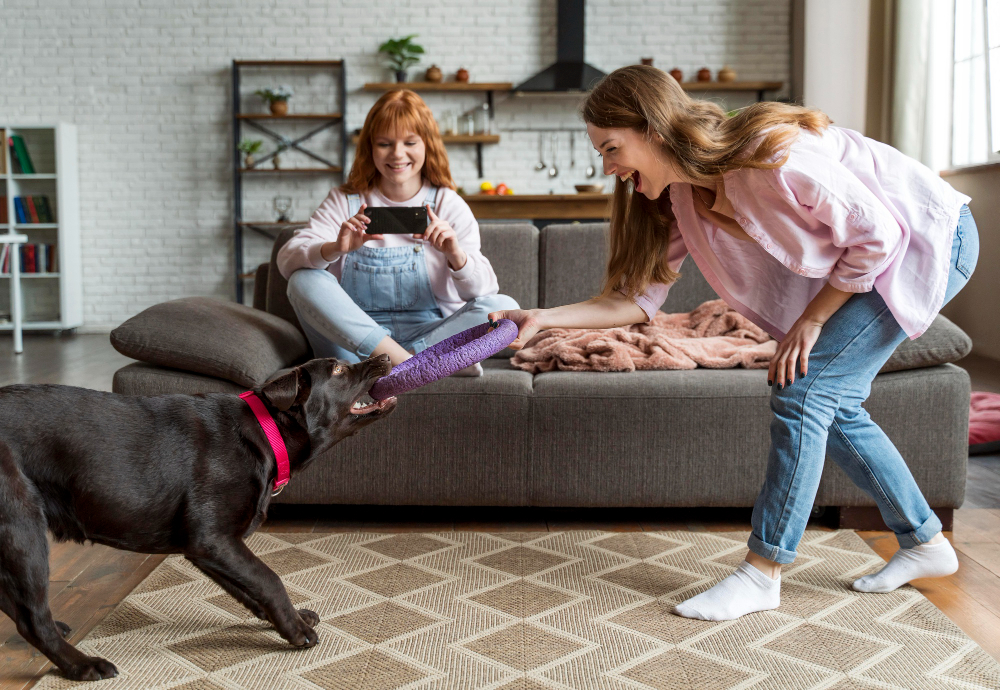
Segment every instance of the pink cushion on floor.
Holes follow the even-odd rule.
[[[971,398],[969,433],[969,445],[975,445],[1000,441],[1000,394],[983,392],[973,392]]]

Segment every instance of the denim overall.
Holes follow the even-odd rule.
[[[364,246],[342,257],[341,285],[349,297],[377,323],[391,333],[396,341],[409,350],[419,338],[420,327],[430,322],[440,321],[443,317],[433,293],[428,275],[423,239],[411,247],[376,247]],[[352,217],[359,212],[362,202],[361,195],[352,194],[348,196],[348,213]],[[431,187],[422,205],[436,209],[437,187]]]

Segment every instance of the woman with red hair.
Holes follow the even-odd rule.
[[[306,226],[282,247],[276,260],[281,274],[288,279],[288,297],[317,357],[335,357],[352,363],[373,355],[388,354],[394,366],[423,349],[486,320],[488,312],[518,307],[512,298],[498,294],[497,278],[489,261],[481,254],[478,224],[467,204],[455,191],[444,146],[432,114],[425,102],[411,90],[396,90],[382,96],[368,114],[359,137],[355,160],[346,183],[332,190]],[[419,235],[365,235],[369,220],[364,211],[370,207],[409,207],[421,205],[428,207],[428,228]],[[478,363],[460,373],[481,376],[482,368]]]

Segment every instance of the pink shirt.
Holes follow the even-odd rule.
[[[424,241],[427,270],[433,294],[444,316],[452,314],[474,298],[498,293],[498,281],[491,264],[481,252],[479,226],[468,205],[455,191],[445,188],[438,191],[435,213],[450,224],[455,231],[459,244],[469,257],[466,263],[459,271],[452,270],[445,255]],[[302,268],[325,269],[341,279],[342,262],[339,255],[327,263],[320,254],[323,243],[337,241],[341,225],[350,216],[347,195],[335,187],[315,212],[306,227],[298,231],[279,251],[277,258],[278,269],[286,279],[296,270]],[[400,202],[390,201],[376,189],[362,196],[362,202],[374,207],[383,206],[422,206],[431,186],[425,182],[418,193],[411,199]],[[378,247],[412,246],[422,241],[407,235],[386,235],[384,240],[368,240],[365,246]]]
[[[962,205],[970,200],[923,165],[888,146],[846,129],[831,126],[820,136],[803,130],[792,147],[786,164],[775,170],[741,169],[723,174],[724,189],[734,209],[736,220],[754,242],[738,240],[695,212],[691,184],[672,183],[669,192],[676,223],[667,250],[668,267],[677,272],[688,253],[721,298],[780,341],[826,282],[841,290],[860,293],[876,289],[903,330],[912,338],[921,336],[942,306],[950,270],[953,237]],[[667,298],[669,284],[652,284],[635,301],[651,319]]]

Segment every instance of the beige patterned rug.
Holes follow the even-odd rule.
[[[36,687],[49,689],[80,685],[104,690],[177,688],[184,690],[275,688],[356,690],[474,688],[512,690],[552,688],[606,689],[825,688],[1000,688],[1000,666],[911,586],[890,594],[858,594],[849,589],[850,581],[884,563],[853,532],[807,532],[796,563],[784,571],[781,609],[721,624],[683,619],[668,613],[675,602],[701,591],[732,571],[745,553],[746,534],[699,532],[629,533],[572,531],[507,534],[460,532],[416,534],[255,534],[248,543],[284,580],[294,603],[320,614],[318,646],[296,651],[179,556],[167,559],[78,646],[115,663],[122,675],[95,685],[70,683],[51,671]]]

